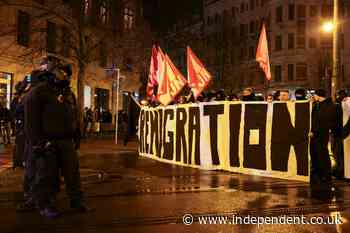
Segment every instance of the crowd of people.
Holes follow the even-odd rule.
[[[343,140],[350,135],[350,121],[343,126],[343,111],[346,111],[350,117],[350,98],[345,90],[338,91],[334,100],[330,97],[324,89],[320,89],[310,92],[302,88],[296,89],[293,99],[291,97],[293,93],[286,89],[278,90],[273,93],[266,96],[256,94],[252,88],[245,88],[240,95],[233,93],[226,95],[223,89],[216,92],[203,92],[196,100],[191,94],[187,96],[180,96],[170,104],[182,104],[217,101],[266,101],[269,103],[276,101],[288,102],[286,101],[309,101],[312,103],[311,128],[309,137],[310,143],[311,168],[310,177],[310,184],[331,184],[332,178],[339,179],[344,179],[344,151]],[[144,100],[140,104],[155,107],[159,105],[158,101]],[[336,164],[335,168],[332,171],[330,154],[333,154]],[[331,143],[332,153],[328,150]]]
[[[30,81],[26,78],[15,86],[16,92],[12,105],[15,119],[16,135],[14,155],[14,167],[20,166],[24,166],[24,180],[23,184],[24,202],[18,205],[17,211],[21,212],[34,211],[38,210],[41,215],[48,218],[55,218],[60,216],[60,212],[56,207],[56,197],[60,190],[61,176],[64,176],[65,189],[70,201],[70,207],[81,212],[85,212],[89,210],[84,202],[83,193],[81,187],[79,161],[77,150],[79,149],[81,136],[80,129],[80,124],[78,116],[78,109],[76,99],[70,87],[70,83],[72,72],[71,66],[62,62],[56,58],[50,56],[43,59],[39,69],[32,71]]]
[[[185,95],[179,95],[175,100],[170,103],[170,105],[177,104],[182,104],[203,102],[220,101],[265,101],[269,102],[276,101],[288,101],[292,100],[290,91],[287,89],[276,90],[272,95],[272,93],[265,96],[260,93],[256,93],[253,88],[248,87],[243,90],[240,94],[234,93],[225,94],[225,90],[222,89],[217,91],[213,91],[203,92],[195,99],[192,93]],[[295,100],[307,100],[312,98],[313,96],[309,94],[306,89],[300,88],[295,91]],[[141,101],[141,104],[155,107],[161,104],[155,100],[149,99]]]
[[[112,113],[108,110],[96,108],[94,111],[92,108],[86,107],[85,106],[83,116],[84,126],[82,136],[83,138],[87,138],[93,134],[101,134],[101,123],[112,123]]]

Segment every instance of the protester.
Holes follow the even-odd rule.
[[[239,99],[237,95],[235,93],[231,92],[232,93],[228,95],[227,98],[228,101],[239,101]]]
[[[273,99],[274,101],[274,96],[272,94],[268,94],[267,99],[266,99],[268,103],[272,103]]]
[[[332,144],[332,146],[334,158],[336,162],[335,168],[333,172],[333,176],[337,179],[341,179],[340,180],[344,178],[344,149],[343,140],[345,137],[344,138],[342,134],[342,137],[333,137]],[[337,113],[338,121],[342,122],[343,113],[343,109],[342,106],[343,102],[346,102],[348,96],[345,90],[341,90],[337,92],[336,100],[336,104],[335,102]],[[344,126],[344,129],[348,127]]]
[[[242,97],[242,101],[256,101],[256,98],[254,90],[251,88],[246,88],[243,90]]]
[[[289,101],[290,99],[289,91],[287,90],[280,90],[278,98],[279,101]]]
[[[280,91],[278,90],[274,92],[273,96],[273,100],[275,101],[279,101]]]
[[[312,121],[310,137],[310,149],[312,169],[311,172],[311,184],[330,184],[331,180],[331,165],[328,148],[329,136],[329,132],[330,130],[335,137],[341,137],[341,122],[339,122],[337,115],[336,107],[330,98],[326,98],[326,90],[320,89],[315,92],[315,102],[313,103],[312,114]]]
[[[307,100],[306,96],[307,96],[306,90],[302,88],[300,88],[296,90],[295,93],[295,97],[297,101],[302,100]]]
[[[4,103],[0,103],[0,121],[1,133],[3,140],[3,144],[11,144],[11,132],[10,128],[11,118],[11,114],[8,108],[6,108]]]
[[[35,167],[35,163],[33,155],[31,137],[27,129],[26,130],[25,109],[22,116],[24,120],[23,127],[25,144],[24,151],[24,162],[25,166],[23,184],[24,197],[24,201],[17,206],[17,211],[20,212],[32,211],[32,210],[36,209],[35,196],[34,198],[33,189],[36,169]],[[24,91],[25,93],[22,98],[23,109],[24,109],[29,95],[34,87],[41,83],[45,81],[45,77],[46,70],[33,70],[30,75],[31,79],[29,84],[25,78],[24,82],[26,82],[26,86]],[[49,62],[48,60],[44,59],[41,63]],[[31,127],[29,124],[26,128]]]
[[[75,98],[69,87],[69,82],[72,72],[70,66],[66,65],[54,64],[55,65],[44,74],[46,81],[40,84],[31,91],[28,95],[25,102],[25,127],[26,133],[31,140],[31,145],[35,166],[35,181],[33,184],[33,193],[35,202],[39,209],[41,215],[50,218],[58,217],[60,213],[55,207],[55,203],[51,202],[56,198],[57,186],[58,169],[60,168],[65,180],[66,191],[70,199],[70,207],[83,212],[88,209],[83,203],[80,179],[78,155],[75,150],[79,148],[79,125]]]
[[[91,131],[93,122],[93,113],[91,109],[92,108],[85,107],[84,110],[84,115],[83,119],[84,123],[83,136],[83,138],[87,138]]]
[[[11,103],[13,115],[15,120],[15,145],[13,149],[13,170],[17,167],[24,167],[25,155],[25,148],[26,142],[24,130],[24,110],[23,99],[26,93],[27,82],[23,81],[20,81],[15,87],[16,92],[16,96],[12,103]]]
[[[222,101],[226,99],[226,97],[223,89],[220,89],[220,90],[216,92],[215,100],[218,101]]]

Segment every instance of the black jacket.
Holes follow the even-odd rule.
[[[339,111],[339,110],[336,105],[332,102],[331,98],[329,98],[321,102],[317,102],[313,103],[312,116],[312,126],[311,130],[315,137],[319,137],[328,136],[330,130],[332,133],[335,137],[339,137],[341,136],[342,124],[341,117]]]
[[[46,81],[41,83],[30,91],[27,95],[24,102],[25,116],[25,128],[26,134],[32,141],[32,145],[37,145],[43,141],[49,140],[74,139],[76,138],[79,127],[76,101],[75,97],[70,88],[62,89],[56,87],[50,82]],[[63,98],[58,97],[62,95]]]

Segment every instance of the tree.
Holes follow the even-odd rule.
[[[144,37],[145,31],[143,25],[137,25],[137,29],[123,34],[123,11],[124,5],[129,1],[86,1],[82,0],[72,1],[66,1],[67,3],[63,4],[58,1],[48,0],[45,5],[28,0],[0,0],[0,11],[4,12],[10,9],[17,9],[30,14],[30,43],[26,46],[18,46],[18,41],[16,41],[16,36],[18,29],[14,22],[8,24],[7,20],[1,20],[0,39],[11,41],[11,43],[7,43],[5,47],[0,46],[1,51],[6,51],[11,48],[15,47],[17,54],[18,61],[34,64],[36,59],[44,54],[54,54],[72,63],[76,67],[77,95],[78,104],[80,111],[80,120],[83,107],[84,85],[86,70],[89,64],[100,62],[100,67],[106,66],[109,59],[113,64],[117,63],[122,65],[124,50],[138,49],[142,51],[145,46],[149,46],[139,40]],[[57,23],[61,29],[60,34],[51,35],[55,30],[50,28],[54,24],[46,23],[51,21]],[[144,57],[134,58],[135,62],[140,62]],[[50,43],[55,44],[52,49],[49,47]],[[59,52],[56,48],[60,48]]]

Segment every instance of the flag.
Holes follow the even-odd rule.
[[[188,84],[191,89],[193,93],[195,98],[197,98],[199,94],[203,91],[209,83],[212,78],[212,77],[208,71],[206,70],[204,66],[191,49],[190,47],[187,47],[187,76]]]
[[[167,55],[165,55],[164,69],[164,73],[163,77],[160,81],[159,83],[158,92],[157,96],[160,103],[166,106],[167,105],[176,97],[181,90],[186,84],[186,80],[175,66]]]
[[[271,80],[270,64],[269,60],[268,47],[267,37],[266,32],[265,25],[263,24],[259,39],[258,45],[256,53],[256,61],[257,61],[264,72],[267,80]]]
[[[147,97],[151,99],[154,99],[154,89],[155,87],[158,83],[158,79],[157,75],[158,71],[158,51],[156,47],[154,45],[152,49],[150,67],[148,80],[146,94],[147,92]]]

